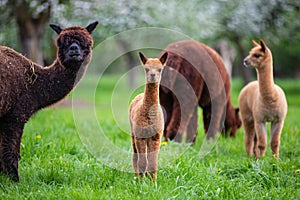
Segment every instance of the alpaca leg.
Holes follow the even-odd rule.
[[[255,127],[255,130],[257,138],[257,143],[256,148],[257,146],[257,151],[255,153],[256,158],[258,159],[262,156],[264,156],[266,149],[267,142],[266,139],[266,124],[261,122],[256,122],[254,123]]]
[[[151,177],[154,181],[156,181],[158,166],[158,156],[160,145],[160,134],[156,134],[158,135],[151,137],[153,138],[149,138],[147,146],[147,151],[148,167],[147,171],[148,171]]]
[[[186,141],[188,142],[195,143],[196,139],[198,124],[198,107],[196,107],[192,116],[189,122],[187,129],[187,136]]]
[[[254,155],[258,155],[259,150],[258,147],[257,136],[256,132],[254,132],[253,145],[253,151]]]
[[[206,134],[207,134],[207,133],[209,126],[211,118],[211,106],[209,105],[210,106],[203,107],[203,111],[202,114],[204,130]]]
[[[0,148],[1,156],[0,154],[1,166],[1,171],[6,174],[8,174],[13,180],[18,182],[19,180],[18,167],[18,160],[20,157],[20,148],[21,138],[22,134],[14,133],[16,134],[5,133],[5,135],[1,134],[1,144]]]
[[[136,137],[132,136],[132,151],[133,149],[132,158],[133,166],[136,176],[140,175],[138,173],[137,160],[138,162],[138,154],[136,146],[135,138]]]
[[[189,96],[185,94],[184,93],[182,98],[181,96],[179,100],[175,97],[174,98],[172,114],[170,122],[167,128],[167,136],[171,136],[168,138],[173,139],[178,142],[181,142],[182,140],[183,133],[187,131],[187,127],[190,120],[194,112],[195,107],[198,105],[196,100],[193,98],[189,98]],[[184,89],[181,90],[184,91]]]
[[[251,157],[255,151],[254,148],[257,145],[253,143],[256,143],[256,136],[254,126],[254,122],[252,121],[246,121],[245,119],[241,121],[243,121],[244,129],[245,133],[244,134],[244,138],[245,148],[248,155],[249,156]]]
[[[163,132],[164,140],[167,141],[168,141],[170,134],[167,138],[167,127],[169,126],[172,114],[172,110],[168,109],[170,110],[165,109],[164,116],[164,123],[165,121],[164,127],[165,127]]]
[[[279,153],[280,141],[281,134],[284,123],[284,121],[279,121],[281,122],[273,123],[271,125],[271,144],[272,154],[275,155],[276,158],[279,157]]]
[[[164,116],[164,123],[165,121],[164,127],[165,127],[163,132],[164,140],[166,141],[168,140],[167,136],[167,132],[166,130],[170,123],[171,118],[172,114],[173,96],[171,92],[166,92],[167,89],[160,89],[159,97],[161,106],[163,110]],[[161,86],[161,88],[164,88],[164,86]]]
[[[205,129],[207,132],[206,138],[209,140],[210,139],[215,139],[215,137],[216,133],[220,131],[220,127],[224,119],[223,112],[224,114],[224,102],[222,103],[215,101],[217,102],[213,103],[203,110],[203,115],[209,115],[207,116],[202,116],[206,118],[205,125]],[[210,118],[209,120],[207,119]]]
[[[173,108],[171,117],[168,125],[166,128],[166,138],[172,140],[176,140],[174,141],[181,142],[182,140],[182,133],[179,132],[179,127],[184,123],[182,119],[181,121],[181,110],[180,105],[177,99],[175,97],[173,104]]]
[[[147,169],[148,162],[147,161],[147,144],[146,139],[142,138],[136,138],[135,143],[137,151],[137,158],[138,156],[137,163],[137,174],[140,176],[144,176]]]

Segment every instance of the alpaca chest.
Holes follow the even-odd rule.
[[[159,133],[160,134],[163,132],[164,126],[163,114],[160,105],[156,105],[158,106],[153,106],[152,109],[151,109],[146,112],[145,110],[141,109],[140,112],[137,112],[132,123],[132,129],[133,135],[139,138],[147,138],[152,137]]]

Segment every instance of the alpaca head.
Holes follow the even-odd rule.
[[[257,69],[261,68],[261,66],[264,66],[264,63],[270,63],[270,59],[272,59],[271,51],[270,51],[265,43],[262,39],[260,39],[260,43],[259,45],[256,41],[252,40],[252,42],[254,45],[249,54],[244,60],[244,66],[249,67],[253,67]]]
[[[159,59],[157,58],[148,58],[141,52],[139,52],[140,59],[146,73],[146,79],[147,83],[158,83],[160,82],[163,68],[168,56],[168,54],[167,52],[162,55]]]
[[[231,105],[230,101],[227,106],[226,116],[225,121],[225,134],[229,133],[230,137],[235,137],[236,133],[236,131],[240,128],[242,124],[241,120],[239,116],[239,108],[235,108]]]
[[[62,29],[59,25],[50,24],[50,26],[58,35],[56,41],[56,45],[58,49],[57,52],[57,57],[60,64],[66,67],[74,68],[78,69],[82,64],[86,64],[90,62],[91,56],[93,41],[91,34],[96,27],[98,23],[97,21],[90,24],[86,27],[75,26]]]

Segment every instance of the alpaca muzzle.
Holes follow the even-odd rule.
[[[249,67],[250,66],[250,62],[249,61],[245,59],[243,62],[243,64],[245,67]]]
[[[81,60],[82,58],[81,52],[82,52],[79,45],[76,43],[72,43],[68,50],[68,53],[69,59],[74,60]]]

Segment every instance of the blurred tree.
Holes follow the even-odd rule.
[[[300,1],[296,0],[266,0],[263,2],[259,0],[246,0],[242,1],[236,0],[230,1],[216,1],[211,4],[214,12],[210,13],[214,15],[218,18],[219,23],[214,36],[217,40],[221,39],[229,40],[236,48],[238,54],[236,62],[238,64],[235,68],[243,70],[239,70],[242,75],[244,82],[246,83],[252,80],[253,70],[242,68],[242,60],[247,55],[249,50],[252,46],[251,41],[253,39],[263,38],[271,48],[274,54],[277,55],[278,48],[272,48],[274,45],[281,46],[280,43],[290,41],[290,44],[299,44],[300,40],[300,23],[298,19],[300,16],[299,7],[300,9]],[[277,71],[281,71],[280,67],[282,60],[278,59],[276,55],[276,63],[275,63]],[[290,60],[289,68],[296,63]]]
[[[1,0],[1,7],[0,11],[3,24],[9,24],[13,21],[15,22],[18,28],[18,35],[22,49],[23,54],[32,60],[42,65],[44,64],[43,53],[40,42],[42,37],[44,33],[45,26],[49,20],[51,16],[52,6],[61,3],[66,3],[70,1],[64,0],[55,1],[49,0],[40,0],[42,1],[34,0]]]
[[[51,23],[57,23],[64,27],[76,24],[83,26],[92,21],[97,20],[101,23],[93,35],[96,44],[105,39],[126,30],[143,27],[157,27],[168,28],[185,34],[192,39],[199,40],[211,46],[223,40],[235,49],[236,55],[235,63],[233,70],[235,74],[242,75],[246,83],[252,79],[253,70],[248,70],[242,67],[242,60],[247,54],[252,45],[251,39],[264,38],[276,56],[275,73],[293,75],[299,65],[300,23],[299,0],[249,0],[233,0],[229,1],[219,0],[215,1],[203,0],[193,0],[189,1],[177,0],[162,1],[130,0],[71,0],[0,0],[0,41],[8,44],[13,42],[16,27],[18,27],[18,32],[24,54],[40,61],[39,55],[33,56],[31,52],[42,52],[39,42],[42,36],[47,38],[42,41],[43,51],[49,51],[49,40],[53,34],[50,30],[44,31],[44,27],[51,16]],[[140,41],[129,41],[124,38],[119,38],[119,48],[126,52],[130,50],[132,46]],[[125,60],[127,66],[131,67],[136,65],[136,56],[129,53]],[[29,44],[34,44],[35,48],[31,48]]]
[[[40,39],[44,32],[44,27],[47,21],[49,20],[51,12],[51,5],[47,0],[39,1],[13,0],[6,1],[5,8],[6,12],[9,17],[5,19],[8,20],[15,19],[18,27],[18,33],[20,40],[23,54],[33,60],[33,61],[43,65],[43,57],[40,43]]]

